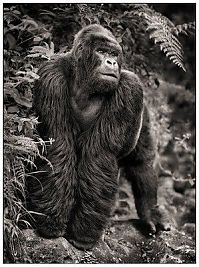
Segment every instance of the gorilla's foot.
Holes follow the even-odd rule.
[[[95,236],[93,235],[92,237],[85,234],[85,232],[83,233],[76,233],[72,234],[68,228],[68,234],[66,230],[66,233],[64,237],[65,237],[72,245],[78,249],[83,250],[88,250],[93,248],[99,239],[100,238],[100,234]]]
[[[53,219],[48,217],[48,219],[44,220],[46,221],[37,226],[37,230],[39,234],[43,237],[48,238],[56,238],[64,236],[65,232],[65,224],[57,222],[57,220],[53,220]]]
[[[75,247],[78,249],[83,250],[89,250],[93,248],[96,243],[97,242],[85,242],[71,239],[67,240]]]
[[[156,233],[158,229],[166,231],[170,231],[172,227],[171,224],[170,217],[169,219],[169,214],[168,214],[163,206],[156,205],[156,206],[151,209],[151,214],[150,219],[149,219],[146,221],[147,223],[150,227],[152,233]]]

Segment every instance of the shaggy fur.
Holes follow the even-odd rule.
[[[113,206],[118,186],[117,176],[119,167],[124,167],[128,178],[132,184],[138,215],[148,223],[152,223],[151,209],[157,204],[157,179],[152,167],[154,156],[153,144],[150,133],[150,124],[147,111],[143,104],[143,95],[142,84],[134,73],[122,69],[122,50],[112,33],[99,25],[87,26],[77,34],[72,50],[63,57],[59,57],[44,64],[39,71],[40,78],[36,83],[34,93],[34,107],[41,123],[37,129],[44,140],[51,138],[56,140],[47,149],[47,158],[51,162],[53,169],[45,162],[41,163],[39,167],[40,172],[35,180],[29,181],[29,191],[32,209],[42,214],[36,216],[38,232],[42,235],[48,237],[66,236],[76,247],[86,249],[92,247],[99,238],[106,224]],[[117,86],[113,84],[96,79],[94,70],[100,63],[94,55],[94,48],[102,44],[106,46],[113,47],[119,52],[118,59],[120,74],[120,79]],[[100,111],[86,130],[82,130],[80,123],[74,114],[74,109],[71,103],[74,87],[89,98],[94,92],[104,100]]]

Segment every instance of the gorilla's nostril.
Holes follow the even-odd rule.
[[[110,60],[106,60],[106,62],[107,64],[112,65],[112,62]]]
[[[104,62],[108,65],[114,66],[117,62],[116,61],[111,59],[108,59]]]

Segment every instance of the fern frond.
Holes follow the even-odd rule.
[[[196,27],[195,26],[195,22],[191,22],[189,23],[185,23],[181,25],[178,25],[172,28],[172,31],[175,35],[179,36],[177,35],[182,34],[188,35],[189,34],[194,34],[195,32]]]
[[[180,42],[177,37],[180,32],[186,32],[194,27],[193,23],[175,26],[168,18],[157,12],[145,4],[146,5],[139,5],[133,9],[135,10],[134,15],[141,17],[145,21],[146,25],[146,31],[149,32],[149,38],[153,40],[155,44],[158,44],[160,48],[171,61],[186,72],[183,60],[183,51],[182,46]]]
[[[14,176],[16,179],[16,181],[18,181],[22,184],[26,183],[25,182],[25,168],[23,163],[21,159],[17,158],[15,158],[13,162],[13,168]]]

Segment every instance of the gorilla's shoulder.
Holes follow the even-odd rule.
[[[49,62],[53,63],[60,62],[68,62],[68,61],[73,59],[72,53],[70,52],[66,52],[68,53],[62,53],[56,54],[52,56]]]
[[[126,81],[130,83],[134,83],[138,84],[142,87],[143,86],[142,83],[139,78],[138,75],[133,72],[128,70],[122,69],[121,72],[121,79],[122,83],[124,81]]]
[[[130,96],[131,95],[133,97],[137,96],[139,99],[143,99],[143,85],[141,81],[138,76],[134,72],[127,70],[122,69],[121,71],[120,86],[126,91],[130,93],[131,92]]]
[[[62,72],[62,74],[70,72],[73,68],[75,63],[74,64],[74,60],[70,52],[66,52],[68,53],[58,54],[56,54],[52,56],[50,60],[43,63],[42,64],[39,69],[38,73],[39,75],[43,75],[45,73],[56,73],[56,75],[61,74]]]

